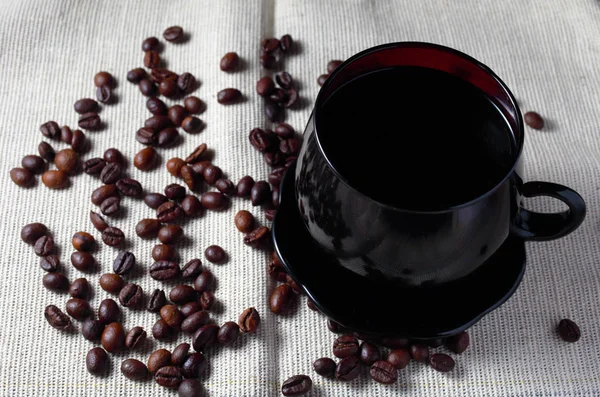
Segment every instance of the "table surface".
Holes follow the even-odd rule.
[[[184,156],[203,141],[215,150],[214,161],[235,181],[245,174],[266,180],[268,168],[246,138],[252,127],[270,127],[253,86],[265,72],[258,64],[259,38],[288,33],[295,38],[298,52],[285,58],[284,67],[298,80],[302,99],[299,108],[288,112],[288,122],[302,132],[318,89],[316,81],[330,59],[344,59],[367,47],[393,41],[427,41],[454,47],[477,58],[495,71],[512,89],[524,111],[537,110],[547,121],[543,131],[527,130],[525,153],[526,180],[552,181],[572,187],[584,197],[589,207],[587,220],[576,232],[561,240],[527,244],[528,268],[517,294],[470,329],[471,348],[457,358],[456,370],[446,375],[414,362],[400,372],[396,385],[375,384],[366,374],[348,384],[322,378],[312,372],[312,360],[331,355],[332,334],[327,330],[324,317],[307,309],[303,298],[292,316],[278,316],[269,312],[266,301],[275,284],[264,275],[268,254],[246,247],[233,224],[233,215],[240,209],[251,210],[266,224],[265,216],[247,200],[233,200],[231,210],[220,213],[211,212],[184,226],[187,242],[176,248],[183,262],[199,256],[209,244],[220,243],[231,257],[224,265],[208,265],[219,281],[215,293],[221,308],[211,315],[219,323],[236,319],[244,307],[255,306],[263,318],[258,334],[242,337],[234,346],[209,353],[210,368],[201,380],[210,396],[277,396],[282,381],[294,374],[307,373],[314,379],[313,396],[599,396],[600,274],[597,258],[598,248],[600,168],[600,40],[600,8],[597,0],[459,1],[353,1],[293,0],[147,1],[3,0],[0,9],[0,118],[0,161],[5,179],[0,200],[4,215],[0,227],[0,309],[3,324],[0,328],[0,396],[94,396],[175,395],[152,382],[132,382],[120,375],[120,362],[128,356],[143,360],[160,345],[170,349],[188,337],[165,344],[150,340],[144,350],[113,355],[109,377],[95,378],[85,370],[85,353],[94,345],[79,335],[59,332],[47,325],[42,313],[48,303],[64,307],[67,297],[43,289],[37,256],[18,236],[23,225],[36,221],[46,223],[55,237],[65,273],[71,280],[86,276],[94,286],[93,307],[109,295],[96,284],[101,273],[109,271],[117,250],[103,245],[95,254],[101,268],[85,276],[69,264],[70,238],[76,231],[85,230],[100,238],[89,222],[90,194],[101,182],[84,174],[72,178],[71,188],[53,192],[38,182],[34,188],[22,190],[9,181],[8,172],[25,154],[34,154],[41,139],[38,125],[49,120],[76,127],[77,115],[71,107],[76,99],[94,96],[93,74],[105,69],[118,78],[118,104],[103,107],[101,115],[107,126],[103,131],[86,133],[92,145],[85,158],[99,156],[109,147],[120,148],[129,161],[128,174],[140,181],[149,193],[177,181],[163,169],[167,158]],[[151,172],[141,172],[130,165],[134,154],[142,148],[133,135],[148,116],[143,95],[124,78],[128,70],[142,65],[141,41],[177,23],[191,34],[187,44],[165,45],[163,55],[172,70],[192,73],[202,82],[195,94],[207,102],[205,131],[194,135],[183,134],[182,145],[160,150],[161,166]],[[125,215],[109,222],[125,231],[130,249],[138,257],[139,276],[128,278],[149,291],[162,285],[147,275],[153,241],[141,240],[133,233],[136,222],[154,214],[140,200],[124,199]],[[554,327],[561,318],[575,319],[582,329],[581,340],[573,345],[560,341]],[[125,328],[139,325],[149,331],[157,316],[144,311],[123,310]],[[238,87],[247,98],[243,104],[224,106],[217,104],[216,92],[225,87]],[[242,71],[227,74],[217,68],[222,54],[236,50],[243,59]],[[528,199],[527,206],[544,212],[562,208],[554,200]]]

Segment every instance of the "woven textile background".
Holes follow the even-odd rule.
[[[101,240],[88,219],[91,193],[101,182],[84,174],[74,177],[70,189],[52,192],[39,182],[35,188],[21,189],[10,182],[8,172],[27,154],[35,154],[40,141],[39,124],[49,120],[75,127],[78,121],[72,102],[83,97],[94,97],[93,74],[105,69],[118,78],[118,104],[103,107],[101,116],[108,126],[104,131],[85,133],[93,145],[86,158],[99,156],[109,147],[121,148],[129,162],[128,173],[140,181],[148,192],[161,191],[166,184],[178,181],[164,170],[166,159],[185,156],[203,141],[216,151],[214,161],[235,181],[246,174],[265,180],[269,170],[246,138],[250,128],[268,126],[254,88],[263,71],[258,64],[260,37],[289,33],[297,40],[299,53],[285,57],[285,68],[300,82],[303,107],[288,113],[288,122],[302,132],[318,89],[316,81],[330,59],[344,59],[367,47],[392,41],[419,40],[447,45],[468,53],[492,68],[512,89],[524,111],[537,110],[550,126],[542,131],[526,130],[526,179],[559,182],[580,192],[588,204],[588,218],[576,232],[562,240],[527,244],[528,266],[523,282],[513,298],[470,329],[472,344],[450,374],[441,374],[415,362],[400,372],[397,384],[384,386],[369,379],[366,369],[360,378],[348,384],[320,378],[312,370],[312,360],[331,355],[332,334],[326,329],[324,317],[307,309],[303,298],[294,316],[274,316],[266,305],[273,284],[265,275],[267,255],[245,246],[232,221],[238,209],[252,209],[249,200],[234,200],[230,211],[207,214],[183,227],[189,242],[177,248],[182,262],[201,255],[208,245],[218,243],[226,249],[231,259],[224,265],[206,265],[218,276],[216,295],[223,309],[212,315],[218,323],[235,319],[245,307],[255,306],[263,319],[258,334],[241,337],[235,345],[209,354],[209,369],[202,379],[210,396],[277,396],[282,381],[295,374],[308,373],[314,381],[313,396],[600,396],[600,266],[598,262],[600,159],[600,3],[596,0],[420,1],[298,0],[141,1],[1,0],[0,5],[0,159],[2,174],[0,245],[0,396],[175,396],[152,381],[143,383],[126,380],[119,371],[121,361],[130,356],[144,361],[159,345],[170,349],[188,338],[182,334],[176,343],[150,343],[146,350],[114,355],[109,377],[95,378],[85,370],[85,353],[94,345],[77,334],[64,334],[48,326],[42,314],[48,303],[64,308],[67,296],[49,292],[41,286],[43,273],[31,248],[19,240],[20,227],[34,221],[44,222],[55,236],[64,270],[70,279],[87,276],[94,288],[93,307],[109,295],[96,284],[101,273],[110,271],[117,250],[101,244],[96,256],[101,269],[85,276],[70,265],[71,237],[78,230],[88,231]],[[161,150],[162,165],[152,172],[142,172],[131,166],[133,155],[142,148],[133,135],[148,116],[143,95],[124,78],[128,70],[142,65],[141,41],[177,23],[192,35],[186,44],[166,44],[163,55],[172,70],[192,73],[202,82],[195,94],[207,102],[204,132],[194,135],[184,134],[183,145]],[[139,200],[125,199],[125,216],[109,221],[125,232],[141,269],[133,279],[148,292],[162,284],[147,275],[153,241],[138,239],[133,230],[137,221],[155,214]],[[553,328],[559,319],[566,317],[575,320],[583,330],[580,342],[571,345],[559,340]],[[144,311],[123,310],[126,329],[139,325],[149,331],[158,316]],[[238,87],[248,98],[242,105],[222,106],[216,102],[216,92],[225,87]],[[237,51],[244,60],[242,71],[226,75],[218,69],[219,60],[226,51]],[[553,200],[528,200],[527,205],[543,212],[563,208]],[[252,211],[266,222],[261,210]]]

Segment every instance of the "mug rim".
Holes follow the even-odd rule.
[[[321,154],[334,175],[349,189],[357,193],[363,198],[376,204],[381,207],[397,212],[417,214],[440,214],[453,212],[473,205],[491,195],[504,184],[509,177],[514,173],[522,155],[524,144],[524,129],[521,111],[514,96],[508,87],[497,74],[492,71],[489,67],[466,53],[443,45],[428,42],[412,41],[395,42],[374,46],[359,52],[344,61],[330,75],[320,90],[315,101],[313,126],[315,139]],[[353,186],[348,181],[336,168],[328,157],[321,143],[319,135],[319,115],[321,110],[324,93],[333,80],[344,68],[358,59],[372,53],[391,48],[411,48],[430,48],[452,53],[470,62],[494,79],[505,92],[510,101],[510,105],[514,108],[517,116],[516,121],[519,136],[513,135],[516,141],[517,149],[512,166],[498,183],[484,193],[466,202],[440,210],[413,210],[399,207],[384,203],[373,198]]]

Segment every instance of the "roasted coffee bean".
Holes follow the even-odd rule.
[[[101,287],[106,291],[113,294],[118,294],[125,284],[124,280],[118,275],[110,273],[105,273],[100,277],[99,282]]]
[[[205,358],[203,354],[199,352],[195,352],[188,355],[181,369],[183,375],[187,378],[196,378],[200,376],[205,369],[207,364]]]
[[[134,166],[142,171],[146,171],[150,170],[154,166],[157,155],[156,151],[152,147],[148,147],[139,151],[134,157]]]
[[[396,383],[397,378],[397,371],[395,367],[390,364],[386,361],[380,360],[372,364],[369,371],[370,377],[379,383],[386,384]]]
[[[544,120],[538,113],[531,111],[524,114],[524,120],[527,125],[532,128],[538,130],[543,128],[544,126]]]
[[[115,185],[104,185],[94,190],[91,196],[91,200],[94,205],[98,206],[105,200],[110,197],[118,196],[118,192]]]
[[[119,229],[115,227],[109,227],[102,232],[102,239],[105,244],[113,247],[117,247],[121,245],[125,238],[124,233]]]
[[[144,126],[155,131],[159,131],[165,128],[173,126],[171,122],[167,116],[165,115],[155,115],[145,120]]]
[[[359,357],[362,363],[369,366],[376,362],[376,361],[380,360],[380,355],[379,351],[376,346],[368,342],[361,342],[360,348]],[[335,351],[335,346],[334,349]]]
[[[312,381],[310,377],[306,375],[294,375],[283,382],[282,386],[281,391],[284,396],[298,396],[303,395],[307,393],[311,390],[312,386]]]
[[[184,198],[186,193],[186,189],[182,186],[176,183],[174,183],[166,186],[164,190],[164,193],[166,197],[172,200],[177,200],[182,199]]]
[[[291,75],[287,72],[283,71],[278,73],[275,76],[275,80],[279,86],[283,88],[284,89],[289,89],[292,87],[293,83],[293,79]]]
[[[358,377],[360,373],[360,366],[358,358],[355,356],[348,356],[339,361],[336,367],[335,373],[335,377],[339,380],[344,381],[350,381]]]
[[[126,307],[137,308],[142,304],[143,298],[143,292],[142,288],[138,285],[131,283],[124,286],[119,293],[118,297],[120,302],[122,306]]]
[[[250,142],[254,148],[260,152],[264,152],[269,151],[275,148],[277,143],[276,137],[271,130],[264,130],[259,128],[255,128],[249,132],[249,138]]]
[[[235,226],[239,231],[244,233],[248,233],[253,230],[254,222],[254,218],[252,214],[248,211],[244,210],[240,210],[234,217]]]
[[[174,261],[176,257],[176,252],[172,245],[158,244],[153,247],[152,252],[152,258],[156,261]]]
[[[182,277],[185,278],[194,278],[201,274],[202,270],[203,270],[201,260],[199,259],[193,259],[186,263],[182,269]]]
[[[172,158],[167,161],[166,166],[168,172],[172,175],[176,177],[181,177],[181,169],[185,164],[185,163],[182,159],[178,158]]]
[[[192,314],[202,310],[202,308],[199,302],[197,301],[193,301],[185,304],[180,308],[180,310],[184,316],[184,317],[188,317]]]
[[[422,362],[427,362],[427,361],[429,357],[429,350],[427,346],[425,345],[419,344],[415,344],[410,346],[410,352],[411,356],[415,361]]]
[[[155,289],[150,296],[148,300],[147,306],[147,310],[151,312],[159,312],[162,307],[166,304],[166,297],[164,291],[159,289]]]
[[[129,71],[128,70],[126,77],[129,82],[133,83],[137,83],[142,79],[146,77],[147,77],[147,75],[144,69],[140,68],[135,68]]]
[[[160,222],[156,219],[141,219],[136,226],[136,233],[139,237],[144,238],[152,238],[156,237],[161,226]]]
[[[440,353],[436,353],[429,357],[429,365],[435,370],[441,372],[449,372],[453,370],[455,366],[455,361],[449,355]]]
[[[56,271],[60,263],[59,257],[57,255],[51,254],[53,255],[48,255],[40,259],[40,267],[44,270],[48,272],[52,272]]]
[[[261,40],[260,47],[261,45],[261,50],[265,53],[272,53],[276,51],[279,47],[279,40],[275,38],[266,38]]]
[[[238,319],[238,324],[242,332],[247,333],[254,333],[257,329],[260,324],[260,317],[258,313],[254,307],[252,307],[244,310],[240,315]]]
[[[113,270],[116,274],[123,275],[130,273],[135,265],[136,259],[133,253],[126,251],[120,251],[113,263]]]
[[[272,101],[267,99],[266,101],[265,99],[265,105],[264,109],[266,117],[272,122],[276,122],[280,119],[281,113],[281,109],[280,105],[275,102]]]
[[[67,173],[59,170],[48,170],[43,173],[42,177],[42,181],[45,186],[52,189],[61,189],[67,187],[69,183],[69,178]],[[28,171],[24,170],[27,172],[27,175],[31,175],[31,181],[21,178],[18,179],[19,183],[13,178],[13,181],[20,186],[28,186],[33,180],[33,175]],[[23,173],[23,169],[18,169],[22,173]],[[11,178],[13,177],[11,170]]]
[[[268,228],[264,226],[262,226],[255,229],[244,237],[244,244],[251,246],[255,248],[261,248],[267,245],[270,241],[270,232]]]
[[[194,76],[190,73],[189,72],[185,72],[180,75],[177,80],[177,86],[179,90],[183,93],[186,93],[192,91],[196,86],[196,80]]]
[[[217,245],[212,245],[208,247],[207,247],[204,253],[207,260],[213,263],[219,263],[223,262],[226,258],[226,254],[222,247],[221,247]]]
[[[286,99],[282,104],[284,108],[290,108],[294,106],[298,99],[298,90],[297,90],[293,88],[292,89],[288,89],[286,92]]]
[[[275,209],[268,209],[266,210],[265,211],[265,216],[267,220],[272,221],[273,221],[275,217],[276,211]]]
[[[45,235],[48,231],[47,227],[41,223],[31,223],[24,226],[21,231],[21,239],[26,243],[32,245],[41,237]]]
[[[578,341],[581,336],[581,332],[579,327],[576,323],[569,319],[561,319],[556,328],[559,335],[564,341],[573,343]]]
[[[181,207],[184,213],[189,217],[193,217],[197,216],[202,213],[202,205],[200,201],[196,196],[192,195],[188,195],[181,201]]]
[[[280,259],[275,259],[275,255],[274,258],[268,265],[267,270],[268,275],[274,280],[281,282],[286,282],[287,277],[287,273],[283,267],[283,264],[278,260]]]
[[[77,170],[79,163],[79,157],[75,151],[71,149],[64,149],[56,153],[55,157],[54,162],[58,170],[62,171],[69,174],[73,174]]]
[[[334,333],[342,333],[346,331],[344,327],[343,327],[338,323],[331,319],[328,319],[327,322],[327,326],[330,331]]]
[[[210,310],[214,304],[216,299],[214,293],[210,291],[203,291],[201,295],[199,300],[201,307],[205,310]]]
[[[86,368],[90,374],[99,376],[103,375],[107,372],[109,365],[109,359],[108,355],[105,350],[99,347],[95,347],[88,351],[86,358]]]
[[[166,79],[159,83],[158,89],[160,94],[168,98],[171,98],[177,95],[179,95],[179,90],[177,85],[177,81],[174,79]]]
[[[194,289],[201,293],[208,290],[212,288],[214,281],[214,276],[210,270],[206,269],[198,276],[194,282]]]
[[[212,165],[211,161],[207,160],[203,160],[196,163],[192,164],[191,165],[192,169],[198,176],[203,177],[203,175],[204,169],[210,165]]]
[[[146,107],[149,111],[151,113],[154,115],[167,115],[168,110],[167,106],[163,101],[158,98],[152,97],[153,98],[149,98],[146,102]]]
[[[269,183],[273,186],[276,187],[280,186],[282,180],[288,168],[284,166],[280,166],[273,169],[269,175],[268,178]]]
[[[269,97],[270,100],[276,103],[281,105],[282,104],[288,100],[288,95],[287,91],[281,88],[275,88],[273,92]]]
[[[95,248],[95,240],[93,236],[86,232],[78,232],[73,235],[72,244],[75,249],[79,251],[84,251],[89,252]]]
[[[234,71],[237,67],[239,63],[239,57],[237,53],[233,52],[227,52],[222,58],[220,62],[220,68],[222,71],[229,72]]]
[[[317,82],[319,86],[323,86],[324,85],[326,81],[329,76],[329,74],[323,74],[318,77]]]
[[[95,341],[93,342],[99,341],[103,332],[105,325],[101,321],[89,318],[82,323],[81,332],[84,338],[90,341]]]
[[[190,314],[182,321],[181,326],[181,330],[187,334],[191,334],[197,331],[201,327],[205,325],[210,321],[208,312],[204,311],[205,310],[201,310]]]
[[[179,367],[182,366],[186,359],[190,348],[191,347],[189,343],[181,343],[174,349],[171,355],[171,364]]]
[[[334,375],[336,367],[335,361],[328,357],[324,357],[316,360],[313,364],[313,368],[318,375],[328,378],[332,378]]]
[[[226,208],[228,203],[226,196],[219,192],[207,192],[202,195],[200,200],[203,207],[210,210],[222,210]]]
[[[100,205],[101,212],[105,215],[109,216],[110,215],[116,214],[120,209],[120,198],[118,197],[112,196],[114,197],[110,197],[103,201]]]
[[[81,321],[90,316],[92,313],[89,303],[86,300],[77,298],[72,298],[67,301],[66,306],[66,310],[69,315],[77,320]]]
[[[223,173],[220,167],[212,165],[210,165],[206,166],[203,170],[203,177],[206,182],[211,185],[214,185],[218,179],[220,179]]]
[[[188,116],[182,121],[181,126],[181,128],[188,133],[195,133],[201,130],[203,124],[202,120],[195,116]]]
[[[102,123],[100,118],[98,114],[93,112],[88,112],[83,114],[79,117],[78,124],[79,127],[88,130],[96,130],[100,128]]]
[[[158,340],[167,340],[173,338],[176,334],[175,329],[169,327],[167,323],[161,318],[153,325],[152,330],[153,337]]]
[[[298,153],[300,149],[301,144],[299,140],[297,138],[293,137],[281,141],[279,145],[279,151],[285,155],[293,155]]]
[[[217,337],[219,329],[219,326],[215,324],[206,324],[198,329],[193,336],[192,345],[195,351],[201,352],[207,349],[217,343]]]
[[[268,152],[263,154],[263,158],[266,164],[272,167],[275,167],[283,164],[285,159],[281,152],[277,151],[273,152]]]
[[[167,223],[175,222],[183,217],[184,213],[180,205],[174,202],[169,201],[162,204],[158,207],[156,211],[157,217],[160,222]]]
[[[98,103],[94,100],[90,98],[84,98],[79,100],[74,103],[74,110],[79,114],[83,114],[96,111],[98,107]]]
[[[52,139],[58,139],[60,136],[60,129],[57,123],[53,121],[48,121],[40,126],[40,132],[46,137]]]
[[[98,311],[98,319],[101,323],[105,324],[109,324],[117,321],[121,313],[120,309],[116,302],[112,299],[108,298],[109,299],[105,299],[100,303]]]
[[[104,152],[103,156],[104,160],[108,163],[112,163],[121,164],[123,163],[123,156],[121,152],[118,149],[114,148],[109,148]]]
[[[169,119],[173,124],[174,125],[178,127],[182,124],[183,120],[188,116],[188,112],[187,111],[183,106],[179,105],[174,105],[168,109],[167,115]]]
[[[96,87],[101,87],[99,86],[106,85],[111,86],[114,84],[114,80],[113,76],[109,73],[105,71],[102,71],[95,74],[94,79],[94,83]]]
[[[196,300],[198,296],[196,292],[192,287],[188,285],[181,284],[174,287],[170,292],[169,297],[172,302],[178,305],[182,305],[189,302]]]
[[[149,269],[150,275],[153,279],[161,281],[170,280],[180,277],[181,273],[180,268],[178,264],[174,262],[164,261],[153,263]]]
[[[144,364],[140,360],[130,358],[125,360],[121,364],[121,371],[124,376],[131,380],[145,380],[148,376],[148,370]]]
[[[179,329],[184,319],[183,315],[181,313],[177,307],[173,305],[164,305],[160,310],[160,314],[162,319],[171,327],[175,329]]]
[[[38,151],[41,157],[45,160],[49,162],[53,161],[55,156],[55,152],[52,146],[46,142],[43,141],[39,143],[38,147]]]
[[[44,316],[48,323],[54,328],[61,330],[65,330],[69,329],[71,325],[71,321],[69,317],[56,306],[54,305],[50,305],[45,308]]]
[[[236,194],[236,187],[231,180],[223,178],[220,178],[215,182],[215,186],[221,193],[229,195],[232,195]]]
[[[291,138],[295,135],[295,131],[294,128],[290,125],[286,123],[280,123],[275,127],[274,132],[279,138],[283,139],[287,139]]]
[[[264,97],[270,95],[273,91],[275,88],[275,84],[272,78],[268,76],[265,76],[258,80],[256,86],[256,90],[257,94]]]
[[[131,178],[124,178],[119,180],[116,184],[117,188],[123,195],[131,197],[138,197],[142,195],[143,189],[141,185],[138,181]]]
[[[199,162],[202,158],[207,149],[207,145],[204,143],[199,146],[195,148],[193,152],[190,155],[186,157],[185,162],[185,163],[189,164],[193,164]],[[179,159],[177,159],[178,165],[180,160],[182,164],[178,168],[180,169],[184,164],[183,160]],[[177,176],[179,175],[175,175],[173,176]]]
[[[47,255],[51,254],[54,249],[54,241],[52,237],[47,235],[44,235],[37,239],[34,245],[34,250],[35,254],[41,257],[47,256]]]
[[[227,88],[222,90],[217,93],[217,101],[221,104],[230,104],[235,102],[239,100],[242,96],[241,92],[237,89],[233,88]]]
[[[38,174],[43,172],[46,166],[43,158],[39,156],[35,155],[28,155],[23,157],[21,164],[23,168],[31,172],[31,173]]]
[[[162,204],[168,201],[167,197],[159,193],[149,193],[144,196],[144,201],[146,205],[152,209],[156,209]]]
[[[139,88],[141,93],[146,96],[152,96],[156,94],[156,90],[157,88],[154,82],[148,78],[142,78],[139,83]]]
[[[292,299],[292,290],[290,286],[286,284],[281,284],[276,288],[272,291],[269,302],[270,309],[273,313],[280,314],[286,312]],[[358,351],[358,344],[356,348]]]
[[[73,131],[73,136],[71,142],[71,147],[75,152],[80,153],[85,149],[86,143],[85,134],[80,130],[78,129]]]
[[[104,104],[107,104],[111,102],[112,98],[112,91],[110,87],[105,85],[96,88],[96,96],[98,101]]]
[[[239,335],[239,326],[235,322],[229,321],[223,324],[219,329],[217,336],[218,342],[223,345],[228,345],[233,344]]]
[[[91,287],[87,279],[83,278],[75,279],[71,284],[69,288],[69,293],[72,298],[86,299],[90,296],[91,292]]]
[[[176,42],[182,39],[183,37],[183,30],[181,27],[177,26],[171,26],[164,31],[163,34],[164,39],[170,42]]]
[[[142,51],[146,52],[156,50],[159,45],[159,40],[155,37],[148,37],[143,41],[142,46]]]
[[[255,206],[261,205],[266,202],[271,198],[271,190],[269,184],[265,181],[257,181],[253,186],[250,194],[252,205]]]
[[[158,140],[158,132],[155,131],[151,129],[147,128],[144,127],[137,130],[136,135],[136,140],[140,143],[142,144],[151,146],[152,145],[156,145]]]
[[[179,76],[174,72],[165,68],[153,68],[150,72],[150,77],[155,83],[159,84],[164,81],[167,80],[176,80]]]
[[[154,378],[157,383],[162,386],[173,389],[177,389],[183,380],[183,376],[179,368],[172,366],[166,366],[159,369],[155,374]]]
[[[341,358],[358,355],[360,349],[359,344],[357,340],[354,336],[350,335],[342,335],[335,340],[333,344],[333,353],[336,357]]]
[[[151,51],[146,51],[144,56],[143,63],[144,61],[144,66],[151,69],[154,68],[158,67],[158,66],[160,62],[160,58],[159,53],[153,50],[149,50]]]
[[[146,331],[142,327],[136,326],[129,331],[126,336],[125,343],[126,347],[130,349],[134,349],[143,345],[146,339],[147,335]]]
[[[158,232],[158,239],[164,244],[174,244],[179,241],[179,240],[183,234],[183,231],[181,227],[177,225],[172,224],[170,225],[166,225],[161,228]]]
[[[462,354],[468,348],[470,341],[469,334],[464,331],[460,333],[451,337],[446,340],[446,346],[452,351],[457,354]]]
[[[303,294],[303,291],[301,287],[288,275],[286,275],[286,284],[290,286],[293,289],[291,290],[297,294]]]
[[[184,106],[187,111],[191,114],[199,114],[205,111],[206,105],[203,101],[198,98],[194,96],[189,96],[184,99]]]
[[[290,51],[291,48],[293,44],[293,40],[291,36],[292,35],[286,34],[280,38],[279,47],[281,51],[285,53],[286,52]]]
[[[101,181],[106,184],[113,184],[117,182],[121,177],[122,170],[120,165],[116,163],[107,163],[101,172],[100,177]]]
[[[277,61],[274,55],[270,53],[264,52],[262,52],[259,59],[261,65],[266,69],[273,69],[276,67]]]
[[[342,64],[342,61],[340,60],[332,60],[328,62],[327,67],[327,73],[330,74],[338,67]]]
[[[72,144],[71,143],[73,137],[73,133],[71,129],[67,126],[64,126],[60,128],[60,141],[68,144]]]
[[[387,357],[387,361],[397,369],[403,369],[410,363],[411,357],[409,350],[405,348],[399,348],[391,351]]]
[[[147,364],[148,369],[151,373],[155,373],[157,371],[161,368],[171,365],[171,352],[166,349],[162,348],[155,351],[149,356]]]
[[[86,160],[83,164],[83,170],[85,173],[90,175],[99,174],[102,170],[106,164],[106,163],[103,159],[99,158],[93,158]]]

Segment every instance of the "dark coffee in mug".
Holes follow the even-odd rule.
[[[372,72],[358,77],[342,85],[324,102],[319,127],[320,142],[332,165],[350,185],[378,202],[407,210],[430,211],[443,210],[474,200],[499,184],[513,167],[517,153],[517,145],[509,124],[502,113],[487,95],[477,87],[460,78],[438,70],[415,66],[400,66]]]

